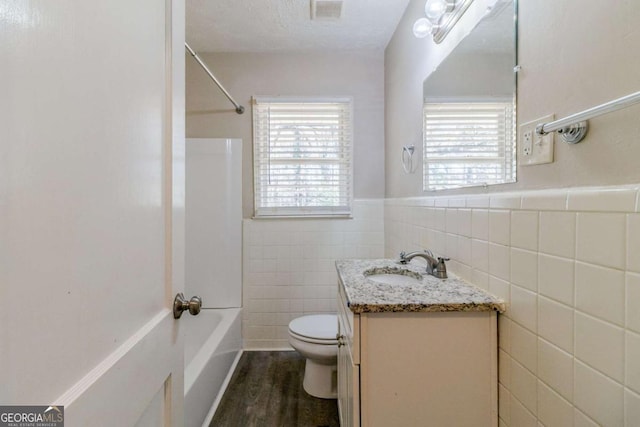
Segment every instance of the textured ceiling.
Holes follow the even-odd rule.
[[[187,0],[186,4],[187,42],[198,52],[267,52],[352,50],[356,49],[383,50],[390,39],[407,5],[410,0],[344,0],[342,11],[342,18],[336,21],[310,20],[310,0]]]

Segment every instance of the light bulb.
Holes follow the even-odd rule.
[[[420,38],[424,38],[432,33],[433,26],[432,22],[425,18],[420,18],[414,23],[413,28],[413,33],[415,37]]]
[[[454,2],[446,0],[427,0],[425,4],[425,14],[430,21],[434,23],[438,23],[445,13],[450,12],[453,8],[453,4]]]

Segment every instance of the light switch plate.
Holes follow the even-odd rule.
[[[535,131],[536,125],[550,122],[554,120],[554,115],[552,114],[521,125],[519,126],[518,143],[518,163],[522,166],[526,166],[550,163],[554,161],[554,132],[544,135],[538,135]]]

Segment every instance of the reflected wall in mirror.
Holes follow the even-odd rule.
[[[423,182],[425,191],[516,182],[516,134],[515,130],[516,76],[514,69],[516,65],[516,0],[497,0],[495,5],[476,26],[426,79],[423,86],[423,141],[424,147]]]

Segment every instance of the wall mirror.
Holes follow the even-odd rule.
[[[514,70],[517,58],[516,49],[516,21],[517,6],[515,0],[498,0],[478,24],[425,80],[423,86],[423,182],[425,191],[508,183],[516,181],[516,128],[516,74]]]

